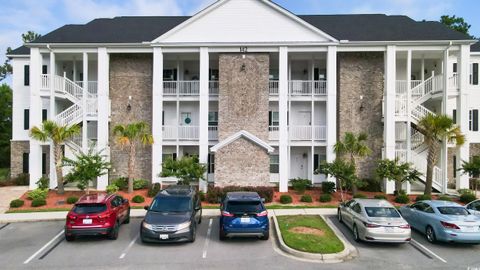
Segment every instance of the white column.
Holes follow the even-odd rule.
[[[109,136],[109,119],[110,111],[109,88],[109,56],[107,52],[107,49],[103,47],[104,48],[98,48],[98,109],[97,146],[99,150],[103,151],[103,155],[107,155],[108,159],[110,159]],[[97,190],[104,190],[108,184],[108,174],[97,178]]]
[[[407,97],[407,102],[406,106],[407,110],[406,135],[406,148],[407,150],[406,161],[411,163],[411,119],[410,117],[412,108],[411,107],[411,79],[412,57],[412,51],[408,49],[407,54],[406,79],[407,83],[407,87],[406,91]],[[406,191],[409,195],[411,188],[410,182],[406,182]]]
[[[55,95],[54,82],[54,77],[56,72],[55,57],[55,53],[51,51],[50,54],[50,97],[49,111],[50,119],[51,120],[55,121],[56,117]],[[57,182],[55,166],[55,158],[53,146],[53,143],[50,143],[49,154],[49,180],[50,178],[49,187],[53,189],[57,186]]]
[[[199,111],[199,159],[200,163],[207,164],[208,162],[209,147],[208,142],[208,122],[209,100],[209,52],[207,47],[200,47],[200,93],[199,100],[200,98]],[[199,183],[199,188],[206,192],[207,188],[207,181],[202,181],[202,179]],[[205,174],[205,179],[207,179],[207,174]]]
[[[153,47],[153,77],[152,98],[153,96],[152,104],[153,108],[152,115],[152,134],[154,139],[154,143],[152,147],[152,183],[156,182],[160,182],[160,174],[162,170],[162,159],[163,149],[162,145],[163,141],[162,133],[163,105],[163,52],[161,47]]]
[[[327,98],[326,111],[327,117],[326,121],[327,125],[327,133],[326,162],[332,162],[336,159],[336,155],[334,151],[334,146],[337,141],[337,74],[337,46],[329,46],[327,53]],[[332,182],[336,180],[329,176],[326,180]]]
[[[75,57],[73,59],[73,74],[72,79],[76,84],[77,80],[77,66],[76,62],[77,64]]]
[[[459,55],[457,67],[458,67],[458,80],[459,94],[457,98],[457,123],[460,127],[463,133],[467,135],[469,133],[469,109],[468,98],[469,76],[469,61],[470,49],[469,45],[461,45]],[[467,140],[464,145],[460,146],[457,151],[456,157],[457,163],[457,168],[461,167],[463,161],[468,161],[470,157],[469,148],[470,150],[470,144],[468,136],[467,136]],[[469,187],[469,178],[467,174],[457,173],[456,184],[456,189],[463,189]]]
[[[396,94],[395,90],[396,72],[396,47],[392,45],[387,47],[385,62],[385,80],[384,103],[384,150],[385,152],[384,157],[391,160],[395,159],[395,112],[395,104]],[[385,186],[385,192],[388,194],[392,194],[395,188],[394,181],[386,181]]]
[[[88,142],[88,138],[87,111],[87,107],[88,85],[88,55],[85,51],[83,54],[83,87],[82,104],[83,112],[82,133],[82,150],[83,152],[87,152],[89,147]]]
[[[40,127],[42,123],[42,103],[39,90],[40,90],[41,79],[42,57],[38,48],[30,48],[30,104],[29,113],[30,129],[34,126]],[[34,139],[30,139],[29,168],[30,179],[29,188],[33,189],[37,187],[36,183],[42,175],[42,148],[40,142]]]
[[[288,132],[287,121],[288,99],[288,47],[280,47],[279,50],[279,125],[279,192],[288,192],[289,165],[288,160]]]
[[[443,90],[442,107],[441,112],[445,115],[447,114],[448,102],[448,84],[449,64],[448,66],[449,50],[447,49],[444,51],[442,68],[443,78]],[[443,139],[442,143],[441,156],[442,180],[443,178],[442,184],[442,188],[441,193],[447,193],[448,175],[448,148],[447,141]]]

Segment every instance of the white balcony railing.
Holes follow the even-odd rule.
[[[269,140],[274,141],[279,140],[279,126],[269,126]]]
[[[277,80],[270,80],[269,83],[269,94],[274,96],[278,96],[279,92],[279,81]]]
[[[214,141],[218,140],[218,126],[209,126],[208,129],[208,138],[210,141]]]
[[[177,138],[180,140],[198,140],[199,138],[199,127],[197,126],[163,126],[163,139],[166,140],[176,140]]]
[[[326,126],[290,126],[289,129],[289,135],[291,140],[295,141],[308,140],[312,140],[312,136],[313,136],[313,140],[326,140]],[[312,127],[313,129],[313,134],[312,131]]]
[[[454,74],[450,77],[449,78],[448,82],[449,86],[449,89],[458,90],[458,74],[456,73],[452,73]]]
[[[300,96],[309,95],[326,95],[326,80],[314,81],[293,80],[289,82],[289,88],[290,94],[296,96],[296,95]]]
[[[214,96],[218,96],[219,92],[219,81],[209,81],[209,95]]]
[[[88,81],[88,89],[87,89],[90,94],[97,95],[98,91],[98,82],[96,81]],[[75,81],[76,84],[83,88],[83,81]]]
[[[192,96],[199,95],[199,81],[164,81],[163,84],[164,88],[163,91],[164,95],[171,95]]]

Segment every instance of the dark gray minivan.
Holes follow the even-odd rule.
[[[190,186],[171,186],[157,193],[150,206],[145,206],[147,212],[145,217],[141,224],[140,233],[142,242],[179,242],[183,241],[194,242],[195,240],[197,224],[201,224],[202,214],[201,202],[195,188]]]

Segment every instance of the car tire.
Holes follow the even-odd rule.
[[[201,224],[202,220],[202,210],[200,210],[200,215],[199,219],[198,224]]]
[[[354,239],[356,242],[360,242],[361,240],[359,235],[358,230],[356,225],[354,225],[353,228],[353,235]]]
[[[196,236],[196,225],[193,225],[191,232],[190,239],[189,237],[189,242],[191,243],[195,242]]]
[[[260,239],[265,241],[269,239],[269,231],[267,231],[267,233],[266,231]]]
[[[75,240],[76,237],[73,235],[65,235],[65,238],[67,242],[71,242]]]
[[[429,241],[430,243],[434,243],[438,240],[436,240],[436,235],[434,230],[433,227],[429,226],[428,225],[425,231],[425,235],[428,242]]]
[[[111,240],[116,240],[118,238],[120,225],[118,221],[115,224],[115,225],[110,232],[109,231],[108,238]]]
[[[338,209],[337,217],[339,222],[342,223],[343,223],[343,219],[341,213],[340,209],[339,211]]]
[[[227,238],[225,233],[221,228],[219,231],[219,239],[222,241],[226,240],[226,238]]]
[[[123,223],[124,224],[129,224],[130,222],[130,207],[128,210],[127,216]]]

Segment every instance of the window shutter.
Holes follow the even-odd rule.
[[[46,173],[47,158],[46,153],[42,153],[42,173],[44,176],[47,172]]]
[[[42,109],[42,122],[47,120],[48,118],[47,110],[46,109]]]
[[[472,118],[473,124],[473,131],[478,131],[478,110],[473,110],[473,120]]]
[[[456,110],[455,108],[452,113],[452,115],[453,123],[456,124],[457,123]]]
[[[314,170],[318,169],[320,164],[319,163],[319,156],[318,154],[314,154],[314,168],[313,168]]]
[[[22,170],[23,173],[29,173],[29,153],[23,153],[22,158],[23,167]]]
[[[29,72],[30,70],[29,65],[25,65],[24,68],[24,84],[25,86],[29,86]]]
[[[24,130],[29,130],[30,125],[29,124],[29,109],[25,109],[24,112]]]
[[[269,111],[269,126],[272,126],[272,111]]]
[[[42,65],[42,74],[48,74],[48,69],[47,65]]]
[[[473,63],[473,85],[478,85],[479,79],[479,64],[477,63]]]
[[[453,72],[456,73],[457,71],[457,63],[453,63]]]

